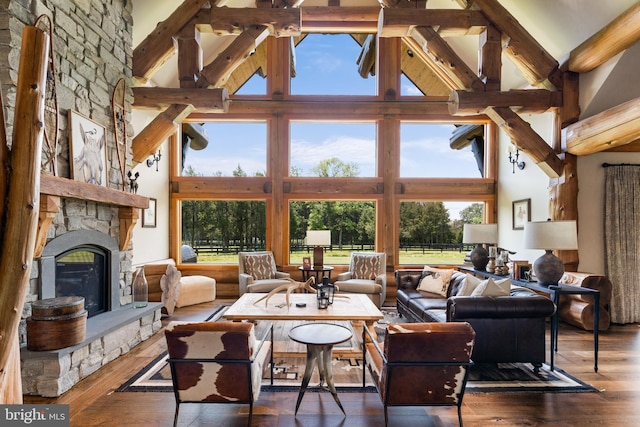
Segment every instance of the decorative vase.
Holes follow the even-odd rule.
[[[148,306],[148,283],[145,276],[144,270],[144,266],[140,266],[136,268],[132,284],[133,304],[133,308],[142,308]]]

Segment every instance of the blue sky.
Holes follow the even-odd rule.
[[[296,49],[296,77],[291,80],[292,95],[375,95],[376,77],[364,79],[359,76],[356,61],[361,48],[348,35],[311,35],[301,42]],[[360,170],[360,176],[375,176],[375,123],[341,123],[337,120],[329,123],[292,122],[291,128],[290,164],[303,170],[303,176],[312,176],[311,168],[322,160],[335,156],[346,162],[356,163]],[[210,176],[218,172],[230,177],[239,164],[249,176],[266,172],[266,123],[227,122],[204,125],[210,141],[206,149],[196,152],[189,150],[185,164],[190,165],[200,174]],[[401,177],[478,177],[479,173],[473,156],[469,148],[459,151],[449,149],[449,139],[455,126],[446,124],[421,124],[407,123],[401,125]],[[264,94],[266,89],[265,80],[255,75],[239,92],[245,94]],[[402,79],[402,95],[416,95],[417,89],[406,79]],[[469,203],[446,203],[452,218],[456,218],[460,208]]]

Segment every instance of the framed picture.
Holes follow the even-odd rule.
[[[530,281],[531,279],[531,275],[530,273],[532,268],[530,263],[527,265],[520,265],[518,268],[518,280]]]
[[[71,175],[74,180],[103,186],[107,186],[106,128],[75,111],[69,109],[69,128],[70,164]]]
[[[311,258],[309,257],[303,257],[303,268],[306,269],[311,269]]]
[[[142,221],[142,227],[149,228],[156,228],[157,206],[157,199],[151,198],[149,200],[149,207],[143,210]]]
[[[523,199],[521,200],[513,201],[512,208],[512,227],[514,230],[523,229],[525,223],[531,221],[531,199]]]

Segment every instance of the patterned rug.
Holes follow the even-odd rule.
[[[544,392],[548,393],[567,392],[596,392],[596,389],[556,367],[552,372],[546,363],[538,373],[534,373],[531,364],[513,363],[515,364],[476,364],[472,369],[467,387],[468,393],[485,392]],[[173,392],[169,366],[166,362],[167,354],[163,353],[116,390],[122,392]],[[274,358],[274,385],[269,385],[269,368],[265,369],[262,390],[267,391],[298,391],[305,368],[305,359],[298,357]],[[362,388],[362,358],[337,358],[332,361],[332,368],[336,387],[339,392],[376,392],[368,373],[366,377],[366,386]],[[385,323],[399,321],[394,308],[384,308],[385,320],[376,325],[379,340],[383,339]],[[310,386],[320,382],[315,368],[308,393],[322,389]],[[220,317],[226,307],[221,307],[206,320],[216,321]]]

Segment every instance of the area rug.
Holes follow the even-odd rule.
[[[597,392],[595,388],[557,368],[551,371],[548,365],[543,365],[539,372],[535,373],[530,364],[515,363],[511,364],[476,364],[472,369],[466,389],[468,393],[499,392],[533,392],[548,393],[571,392]],[[170,370],[167,361],[167,354],[163,353],[116,390],[120,392],[173,392]],[[263,391],[277,392],[298,391],[305,368],[305,359],[298,357],[274,358],[274,385],[270,385],[269,370],[265,369],[263,381]],[[362,387],[362,358],[337,358],[332,361],[332,368],[336,387],[339,392],[376,392],[368,374],[365,387]],[[385,324],[397,321],[395,309],[382,309],[386,319],[376,326],[379,340],[383,338]],[[222,306],[206,320],[214,321],[219,319],[227,306]],[[310,385],[317,385],[319,380],[316,368],[312,376]],[[317,387],[309,387],[309,392],[321,389]]]

